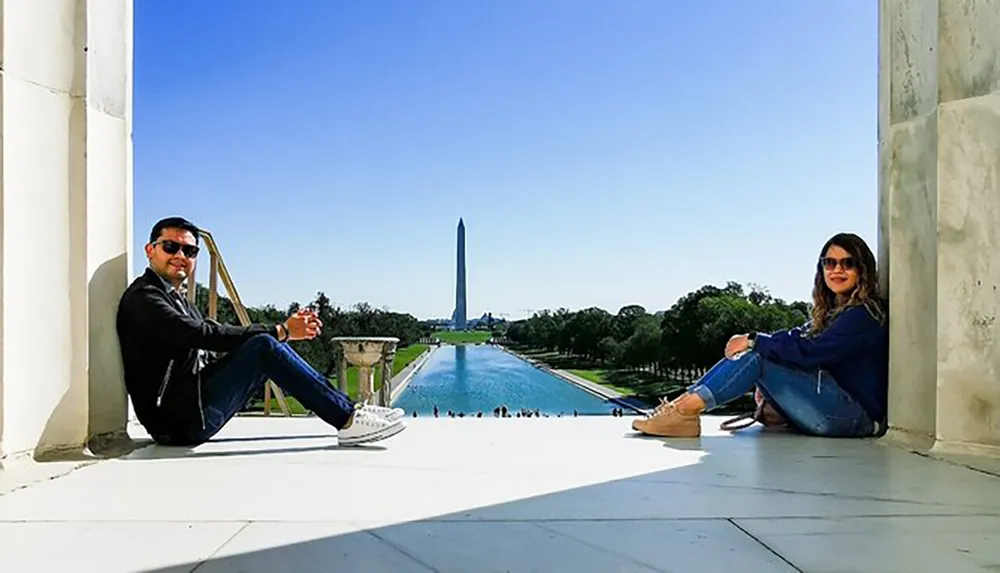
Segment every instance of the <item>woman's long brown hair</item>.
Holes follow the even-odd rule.
[[[824,245],[819,255],[814,282],[811,335],[823,331],[839,313],[848,308],[855,306],[864,306],[873,317],[881,323],[885,318],[885,310],[883,298],[879,290],[875,256],[863,239],[853,233],[840,233],[830,238]],[[826,285],[822,259],[833,244],[847,251],[854,261],[859,275],[857,284],[846,300],[838,302],[836,294]]]

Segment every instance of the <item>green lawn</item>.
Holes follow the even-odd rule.
[[[454,344],[476,344],[488,342],[492,336],[490,332],[482,331],[442,331],[434,334],[434,337],[445,343]]]
[[[668,395],[672,397],[681,393],[686,386],[686,382],[656,376],[648,372],[623,370],[608,368],[605,364],[582,357],[563,354],[555,351],[521,348],[511,348],[525,357],[543,363],[554,369],[568,371],[580,377],[618,392],[625,396],[631,396],[650,404],[658,404],[660,396]]]
[[[393,375],[398,374],[429,348],[427,345],[416,344],[397,350],[392,368]],[[358,368],[350,367],[347,372],[347,392],[353,398],[358,397]],[[307,410],[294,398],[286,394],[289,410],[296,415],[306,414]],[[381,371],[377,370],[375,375],[374,388],[377,392],[382,386]],[[280,414],[281,410],[276,399],[272,397],[271,401],[272,413]],[[263,401],[262,400],[249,409],[253,411],[263,411]],[[337,382],[335,375],[329,382],[336,388]]]
[[[587,370],[571,369],[566,371],[586,380],[600,385],[617,392],[625,396],[635,395],[634,389],[626,387],[614,386],[608,379],[609,370]]]

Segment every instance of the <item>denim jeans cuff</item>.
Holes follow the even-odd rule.
[[[687,391],[700,397],[705,404],[705,411],[709,411],[717,406],[717,403],[715,397],[712,393],[706,386],[699,384],[695,384],[688,387]]]

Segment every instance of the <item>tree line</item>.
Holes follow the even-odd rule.
[[[538,312],[526,319],[494,325],[493,334],[516,345],[580,357],[617,369],[646,371],[653,374],[685,377],[702,372],[720,359],[726,342],[733,334],[752,331],[769,332],[790,328],[805,323],[811,310],[811,303],[799,301],[789,303],[771,296],[763,287],[729,282],[723,287],[706,285],[682,297],[668,310],[650,312],[641,305],[626,305],[613,314],[596,307],[573,311],[563,308]],[[300,355],[321,372],[332,373],[337,355],[331,338],[341,336],[392,336],[400,339],[400,347],[411,345],[433,334],[436,325],[420,321],[411,315],[376,308],[363,302],[348,308],[335,307],[323,292],[305,305],[295,302],[283,309],[270,305],[246,308],[252,322],[278,323],[304,306],[313,307],[324,324],[323,334],[313,340],[293,343]],[[219,295],[217,320],[224,323],[239,324],[231,299]],[[208,288],[197,284],[196,305],[207,316]]]
[[[515,344],[581,357],[617,368],[646,370],[658,375],[688,371],[702,372],[720,359],[726,342],[732,335],[751,331],[772,332],[800,325],[806,321],[811,309],[809,302],[787,302],[773,297],[762,287],[729,282],[723,287],[707,285],[680,298],[670,309],[651,313],[639,305],[624,306],[615,315],[596,307],[573,311],[564,309],[540,311],[529,318],[511,323],[506,333],[507,338]]]

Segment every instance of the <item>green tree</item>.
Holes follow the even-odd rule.
[[[611,335],[611,315],[602,309],[592,307],[587,309],[577,312],[567,324],[565,330],[569,332],[571,341],[570,348],[573,353],[593,359],[602,359],[607,358],[599,354],[599,342],[604,338]]]
[[[655,317],[647,315],[642,317],[636,322],[633,332],[624,344],[624,350],[622,358],[624,364],[629,367],[640,368],[656,363],[660,355],[661,344],[661,332],[659,324]]]
[[[648,315],[646,309],[640,305],[628,305],[622,307],[614,317],[612,323],[613,334],[616,340],[621,341],[625,341],[634,333],[637,322]]]
[[[702,371],[721,359],[726,341],[733,335],[752,331],[773,332],[802,324],[808,319],[810,303],[799,301],[788,303],[773,297],[766,288],[755,284],[743,285],[731,281],[722,286],[706,285],[681,297],[670,309],[651,314],[641,305],[625,305],[614,315],[593,307],[572,312],[564,308],[537,312],[529,318],[509,324],[507,335],[512,342],[535,348],[553,350],[590,359],[597,359],[621,368],[648,370],[652,364],[656,373],[684,371],[689,376]]]

